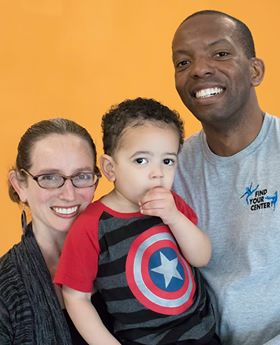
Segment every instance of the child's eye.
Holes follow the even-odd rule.
[[[140,165],[146,164],[148,161],[146,158],[138,158],[134,160],[136,161],[135,162]]]
[[[175,160],[173,159],[167,158],[163,160],[163,162],[165,165],[169,165],[170,166],[175,164]]]

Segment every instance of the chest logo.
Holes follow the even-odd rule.
[[[130,248],[126,262],[126,276],[129,287],[138,301],[149,309],[161,314],[174,315],[180,314],[189,308],[193,302],[193,297],[196,288],[191,267],[180,253],[176,243],[168,228],[164,225],[160,225],[147,230],[135,239]]]
[[[251,211],[254,211],[262,209],[272,209],[274,212],[278,203],[278,192],[276,191],[272,193],[269,193],[267,189],[261,188],[260,188],[259,184],[258,184],[254,186],[252,182],[249,187],[248,185],[240,198],[245,200],[246,204],[249,206]]]

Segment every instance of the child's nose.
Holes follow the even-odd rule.
[[[161,166],[154,166],[151,172],[151,175],[150,175],[152,179],[163,178],[164,174],[163,175],[163,170]]]

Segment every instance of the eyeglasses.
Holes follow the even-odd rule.
[[[86,188],[94,186],[97,182],[101,175],[97,167],[95,172],[81,172],[75,175],[67,176],[55,173],[37,175],[33,175],[28,171],[22,168],[21,171],[29,176],[34,180],[35,180],[40,187],[46,189],[54,189],[62,187],[68,179],[71,180],[73,186],[77,188]]]

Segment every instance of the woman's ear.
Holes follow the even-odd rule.
[[[251,71],[251,85],[255,87],[259,85],[263,79],[265,70],[265,66],[262,60],[258,58],[251,58],[250,62],[251,66],[250,65]]]
[[[22,203],[26,203],[27,201],[26,182],[21,180],[20,179],[18,172],[14,171],[16,170],[11,170],[9,173],[8,178],[10,183],[18,195]]]
[[[109,181],[114,182],[116,178],[115,175],[115,164],[114,159],[110,156],[106,154],[103,154],[100,158],[100,165],[102,172],[106,177]]]

